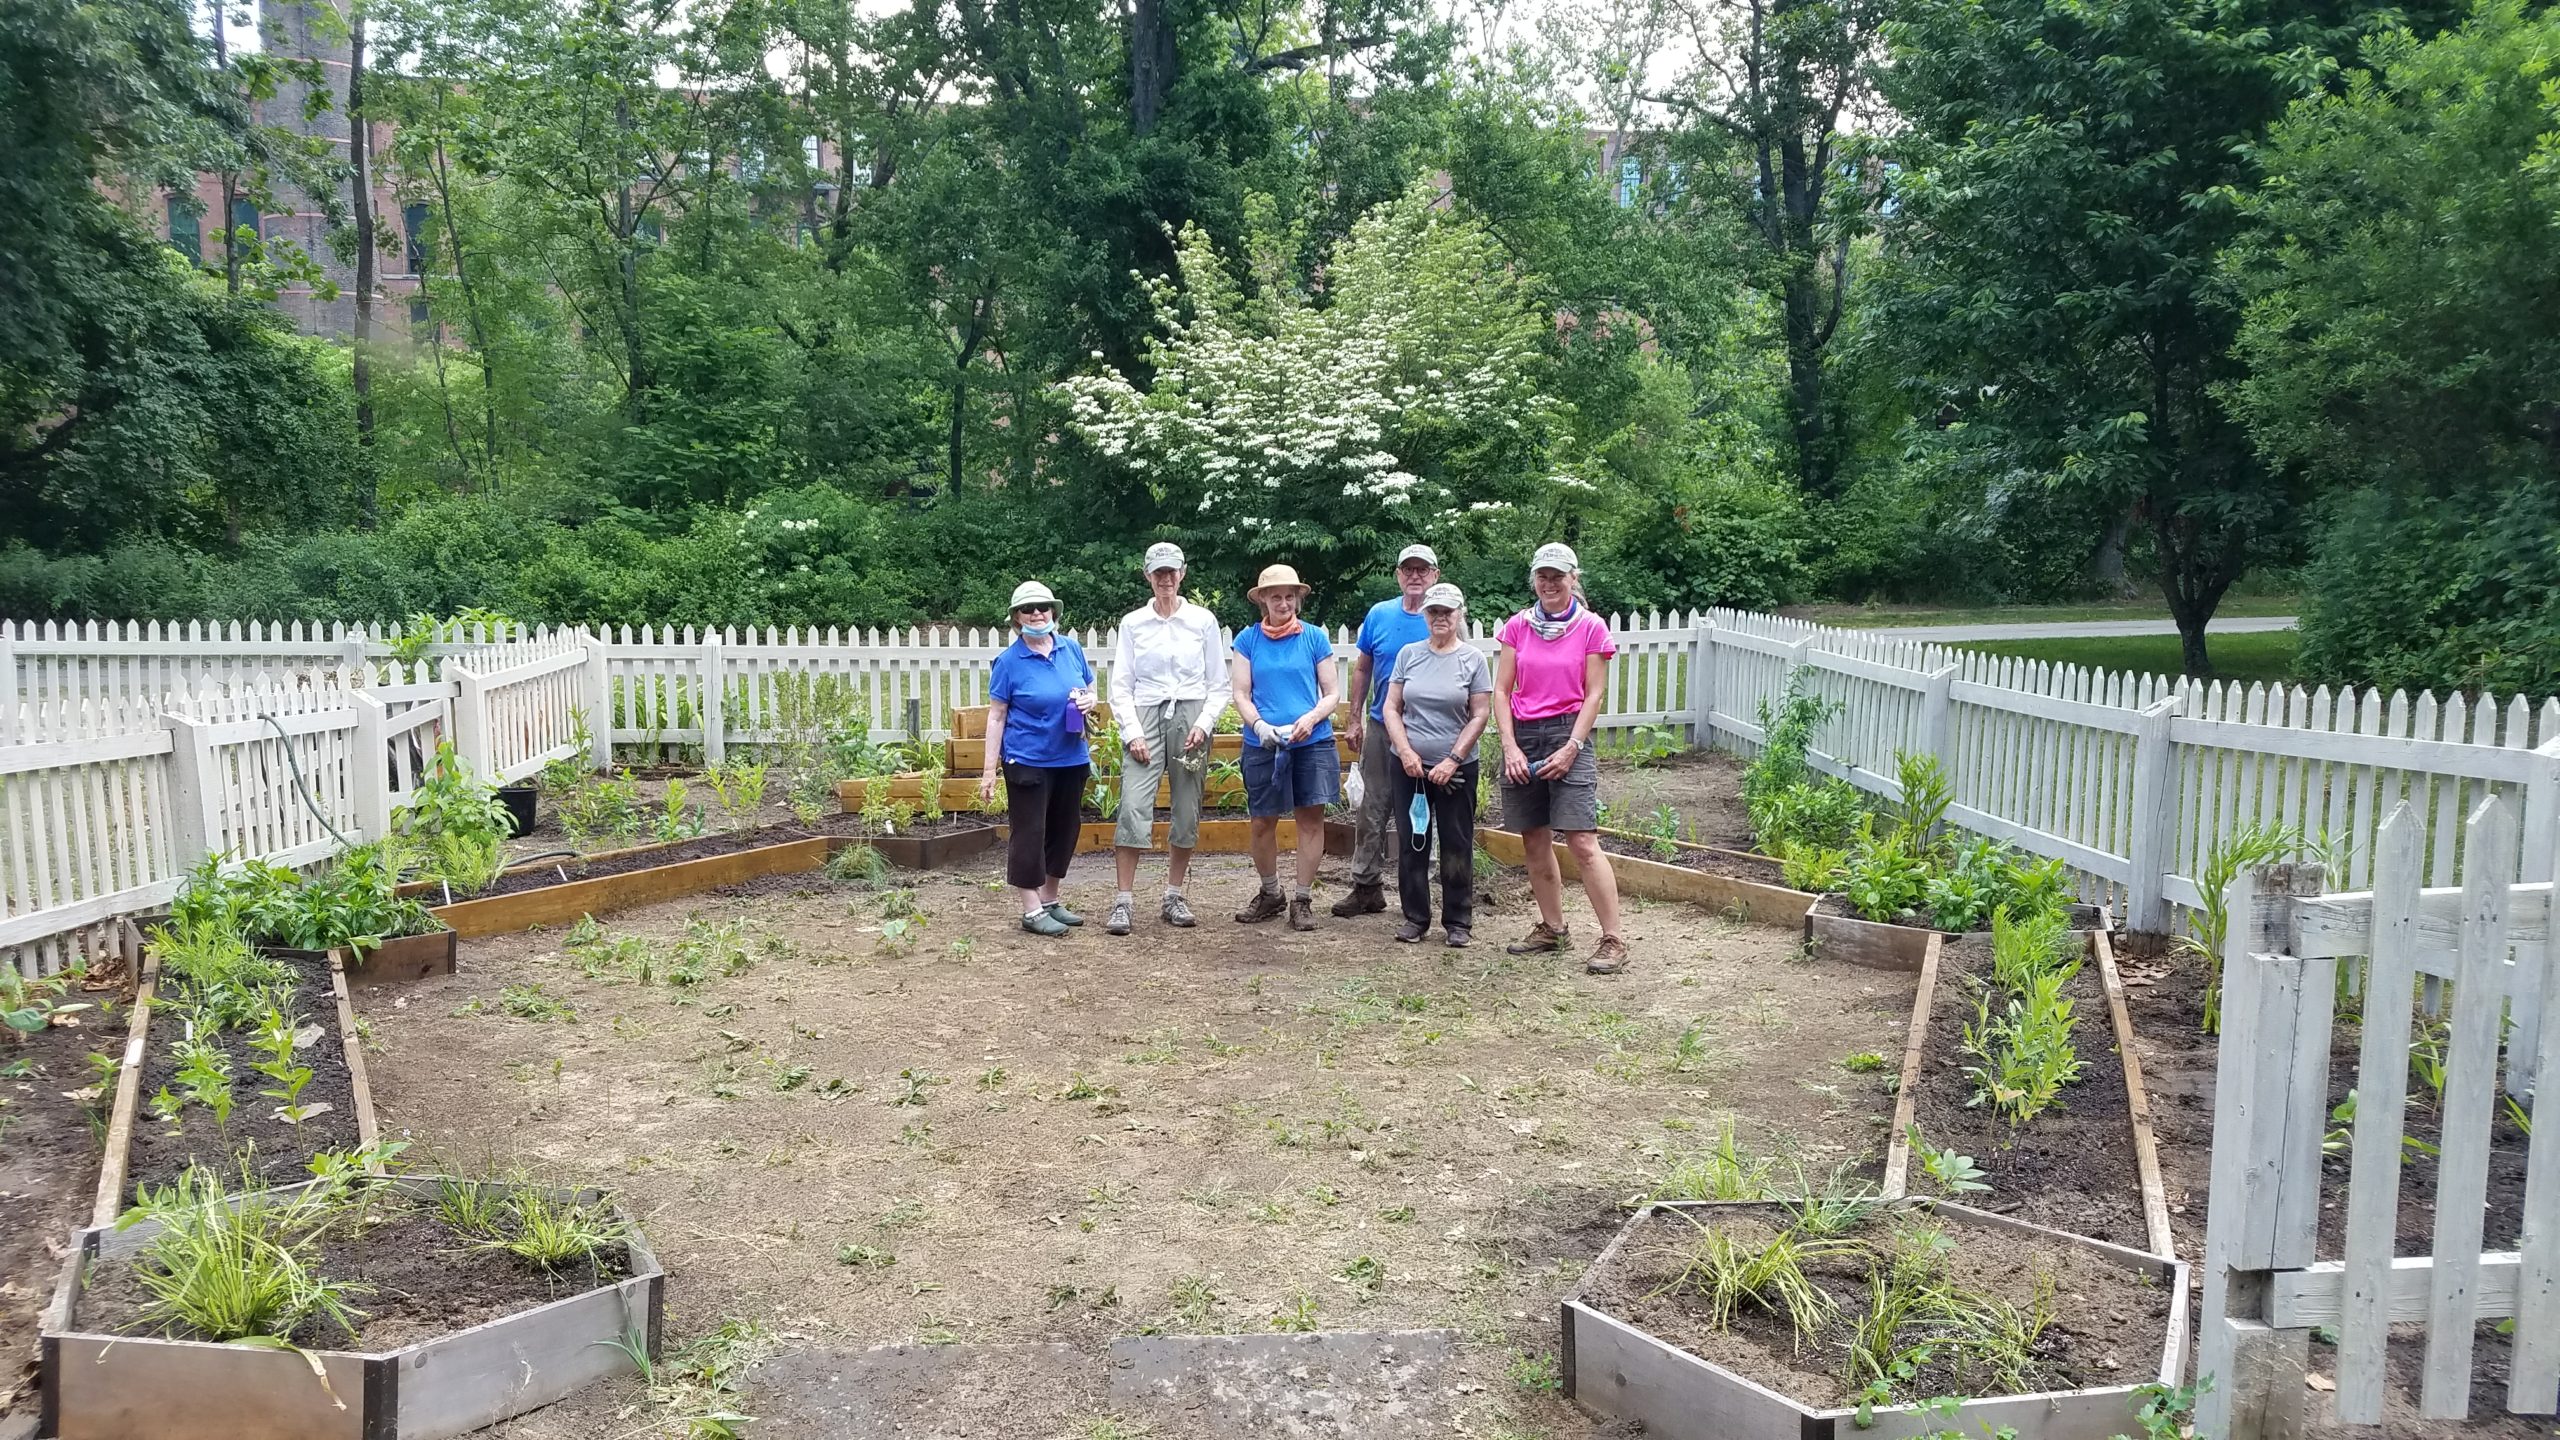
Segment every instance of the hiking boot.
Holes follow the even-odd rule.
[[[1595,975],[1614,975],[1622,972],[1631,961],[1629,949],[1619,937],[1605,934],[1586,962],[1586,972]]]
[[[1293,898],[1288,902],[1287,913],[1290,929],[1297,931],[1311,931],[1316,928],[1312,898]]]
[[[1396,932],[1394,937],[1397,941],[1405,943],[1418,943],[1427,933],[1429,926],[1408,921],[1402,924]]]
[[[1457,949],[1469,948],[1471,941],[1471,927],[1461,925],[1445,927],[1444,943],[1448,948]]]
[[[1257,891],[1246,907],[1235,914],[1234,919],[1239,923],[1257,923],[1281,916],[1288,910],[1287,901],[1278,893]]]
[[[1196,923],[1196,918],[1183,895],[1169,895],[1164,898],[1161,909],[1161,917],[1166,924],[1179,928],[1192,928]]]
[[[1031,933],[1047,938],[1057,938],[1068,934],[1068,927],[1044,909],[1024,915],[1021,928]]]
[[[1128,935],[1133,928],[1132,903],[1127,900],[1115,899],[1109,910],[1105,927],[1107,933],[1117,936]]]
[[[1337,918],[1349,918],[1361,915],[1382,912],[1387,908],[1382,882],[1355,882],[1350,892],[1330,907],[1330,913]]]
[[[1085,922],[1084,918],[1070,909],[1061,901],[1051,901],[1046,905],[1045,910],[1047,914],[1064,926],[1082,926]]]
[[[1506,947],[1506,953],[1516,956],[1547,953],[1563,953],[1570,949],[1569,927],[1552,928],[1539,920],[1522,940]]]

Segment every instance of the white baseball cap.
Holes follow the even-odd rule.
[[[1057,605],[1056,597],[1046,585],[1036,580],[1026,580],[1018,585],[1012,595],[1009,611],[1018,611],[1028,605],[1045,605],[1055,609]]]
[[[1149,546],[1145,552],[1142,567],[1144,573],[1151,575],[1156,572],[1169,569],[1180,570],[1187,568],[1183,551],[1177,544],[1170,542],[1158,542]]]
[[[1569,575],[1579,572],[1579,562],[1575,551],[1568,545],[1561,542],[1549,542],[1539,547],[1533,557],[1530,570],[1553,569]]]
[[[1418,559],[1436,569],[1441,565],[1435,551],[1428,544],[1414,543],[1407,546],[1400,552],[1397,562],[1399,568],[1406,562]]]
[[[1448,582],[1439,582],[1429,587],[1421,598],[1424,609],[1441,608],[1456,610],[1465,608],[1466,602],[1460,587]]]

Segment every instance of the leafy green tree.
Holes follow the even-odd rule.
[[[1988,490],[2051,486],[2081,497],[2093,517],[2132,511],[2143,522],[2190,672],[2206,672],[2205,623],[2249,564],[2288,553],[2305,493],[2300,471],[2260,453],[2224,407],[2223,388],[2239,377],[2236,298],[2220,257],[2244,230],[2236,193],[2254,178],[2247,148],[2292,98],[2316,87],[2340,38],[2324,12],[2291,0],[2134,0],[2097,7],[2066,0],[1919,0],[1892,29],[1891,98],[1908,121],[1877,324],[1912,376],[1915,412],[1937,418],[1931,447],[1963,456]]]
[[[1589,489],[1585,477],[1546,475],[1542,462],[1554,407],[1539,391],[1541,316],[1527,304],[1527,289],[1482,227],[1441,211],[1426,184],[1367,216],[1332,256],[1323,304],[1286,290],[1249,300],[1200,229],[1182,232],[1180,280],[1163,276],[1150,285],[1162,333],[1148,351],[1154,382],[1145,390],[1107,364],[1065,382],[1075,429],[1103,458],[1139,476],[1206,561],[1243,573],[1258,563],[1289,562],[1339,608],[1338,582],[1383,571],[1398,546],[1417,535],[1458,536],[1478,517],[1536,504],[1557,487]]]
[[[2304,667],[2389,684],[2546,689],[2560,665],[2560,558],[2551,542],[2560,501],[2560,194],[2560,97],[2549,72],[2560,51],[2560,16],[2505,0],[2483,0],[2463,27],[2428,41],[2400,28],[2373,37],[2341,91],[2297,104],[2257,151],[2266,176],[2247,204],[2256,229],[2231,257],[2248,302],[2237,345],[2250,370],[2230,390],[2232,406],[2268,459],[2360,493],[2338,505],[2320,543],[2304,627]]]

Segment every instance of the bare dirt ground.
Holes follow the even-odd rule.
[[[467,942],[460,974],[363,1001],[383,1133],[414,1142],[408,1159],[611,1184],[627,1198],[669,1271],[669,1339],[680,1342],[736,1319],[758,1326],[767,1362],[736,1402],[770,1435],[1444,1434],[1582,1437],[1596,1432],[1553,1394],[1556,1305],[1642,1193],[1731,1122],[1746,1150],[1797,1158],[1810,1173],[1879,1157],[1889,1103],[1881,1077],[1844,1071],[1849,1054],[1899,1050],[1911,992],[1900,977],[1804,962],[1792,934],[1736,925],[1686,906],[1630,904],[1635,969],[1607,980],[1555,959],[1501,953],[1530,915],[1517,880],[1494,884],[1472,950],[1393,944],[1390,915],[1323,923],[1310,935],[1227,920],[1251,884],[1242,859],[1203,858],[1190,887],[1203,923],[1187,933],[1153,923],[1120,940],[1100,934],[1108,862],[1083,858],[1066,892],[1096,923],[1055,943],[1022,933],[993,857],[960,873],[910,877],[923,924],[895,935],[897,900],[820,879],[612,916],[609,935],[637,937],[590,976],[558,932]],[[1253,1335],[1264,1348],[1319,1331],[1448,1330],[1402,1350],[1430,1400],[1386,1429],[1330,1428],[1310,1401],[1286,1415],[1242,1412],[1146,1379],[1148,1336]],[[669,1418],[634,1383],[607,1386],[506,1428],[524,1439],[655,1434]],[[1303,1384],[1308,1365],[1248,1346],[1233,1363]],[[713,955],[700,984],[669,985],[669,969]],[[1567,907],[1584,942],[1596,931],[1576,890]]]

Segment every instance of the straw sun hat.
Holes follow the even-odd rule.
[[[1293,567],[1285,564],[1276,564],[1267,567],[1261,572],[1256,585],[1246,593],[1249,602],[1259,603],[1267,591],[1279,589],[1296,589],[1303,598],[1310,588],[1302,581]]]

